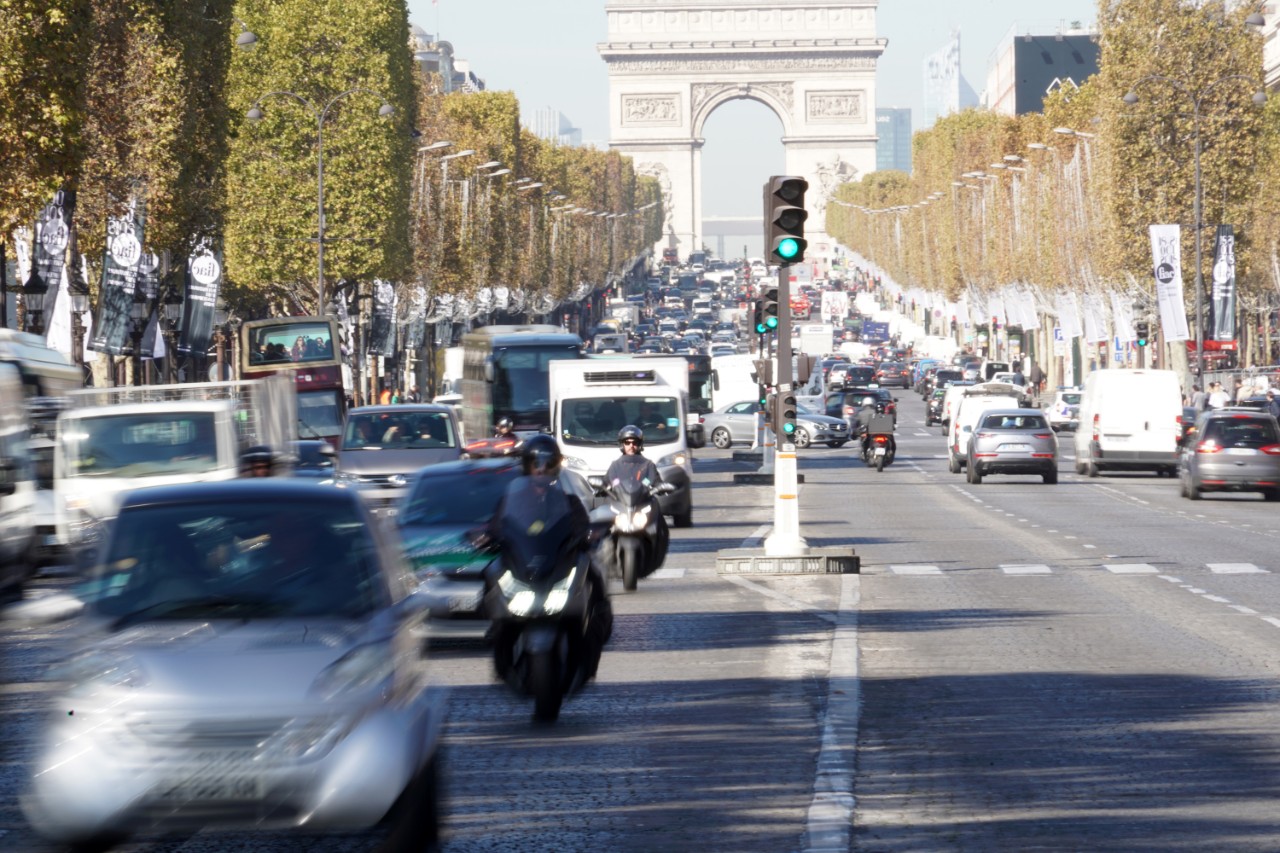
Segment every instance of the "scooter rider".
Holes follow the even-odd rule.
[[[589,517],[581,501],[576,495],[562,489],[558,482],[562,460],[562,454],[554,438],[545,434],[538,434],[525,441],[520,450],[523,476],[534,478],[535,492],[545,498],[548,491],[553,489],[561,493],[568,502],[574,533],[585,541],[589,532]],[[505,494],[489,523],[488,532],[490,538],[500,543],[502,538],[502,523],[506,506]]]
[[[628,424],[621,429],[618,434],[619,449],[622,455],[611,464],[605,475],[605,483],[611,483],[617,480],[629,479],[655,487],[663,482],[656,465],[643,455],[644,434],[640,428],[634,425]]]
[[[509,417],[504,416],[498,420],[495,425],[494,432],[494,437],[503,437],[510,436],[514,431],[514,421]]]

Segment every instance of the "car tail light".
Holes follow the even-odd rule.
[[[1092,440],[1096,442],[1100,440],[1100,414],[1095,413],[1092,424]]]
[[[1211,454],[1220,452],[1224,449],[1211,440],[1201,442],[1196,446],[1197,453]]]
[[[976,434],[976,438],[984,439],[989,438],[995,438],[997,434],[989,432],[981,432]]]
[[[1053,458],[1053,453],[1032,453],[1032,458]]]
[[[1032,436],[1038,439],[1049,439],[1053,437],[1053,433],[1036,433]]]
[[[1258,448],[1264,453],[1270,455],[1280,455],[1280,445],[1268,445]]]

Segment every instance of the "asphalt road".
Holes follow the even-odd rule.
[[[1142,475],[1078,478],[1064,458],[1059,485],[1046,486],[1036,477],[990,477],[976,487],[947,472],[940,432],[922,427],[919,397],[903,391],[899,458],[881,474],[859,463],[851,447],[801,452],[803,532],[811,545],[853,544],[864,561],[860,577],[726,577],[715,574],[715,551],[758,543],[773,515],[767,489],[732,485],[731,474],[746,468],[711,448],[697,453],[694,529],[675,531],[668,567],[633,594],[616,594],[617,627],[595,684],[568,703],[554,728],[532,727],[530,706],[495,684],[484,647],[457,643],[433,650],[435,678],[452,687],[446,745],[446,851],[533,850],[915,851],[928,850],[1280,850],[1280,824],[1273,805],[1280,776],[1276,670],[1280,656],[1280,515],[1256,496],[1182,500],[1175,481]],[[28,833],[16,804],[43,706],[39,672],[55,652],[57,632],[0,636],[0,850],[49,851]],[[143,840],[124,849],[180,851],[353,850],[363,839],[203,833],[194,836]]]

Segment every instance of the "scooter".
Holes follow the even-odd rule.
[[[597,495],[610,497],[608,504],[596,508],[591,514],[593,527],[607,524],[607,533],[601,540],[598,553],[603,564],[614,567],[621,578],[625,590],[634,591],[640,578],[648,577],[664,563],[668,548],[670,531],[654,498],[676,491],[673,484],[665,483],[652,487],[642,482],[618,480],[597,486]]]
[[[534,697],[534,719],[551,723],[558,718],[563,700],[581,689],[596,673],[602,651],[611,635],[613,618],[604,577],[591,559],[589,538],[576,531],[566,494],[543,478],[523,477],[507,492],[500,528],[500,554],[486,570],[485,608],[493,623],[494,663],[498,676],[517,694]]]
[[[878,414],[870,418],[862,436],[862,458],[864,463],[875,466],[878,472],[882,472],[885,466],[892,463],[896,453],[896,443],[892,416]]]

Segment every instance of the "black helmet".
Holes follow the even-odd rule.
[[[623,444],[628,440],[634,440],[637,444],[640,450],[643,450],[644,444],[644,435],[642,430],[637,426],[629,424],[619,430],[617,438],[621,450]]]
[[[512,432],[514,429],[514,421],[509,417],[504,416],[498,420],[495,426],[495,433],[504,434]]]
[[[555,439],[549,435],[540,433],[525,441],[521,448],[522,468],[524,475],[531,475],[538,474],[556,476],[561,468],[562,454]]]
[[[241,462],[242,468],[246,473],[259,466],[274,467],[275,457],[270,447],[263,445],[257,445],[246,448],[241,455]]]

